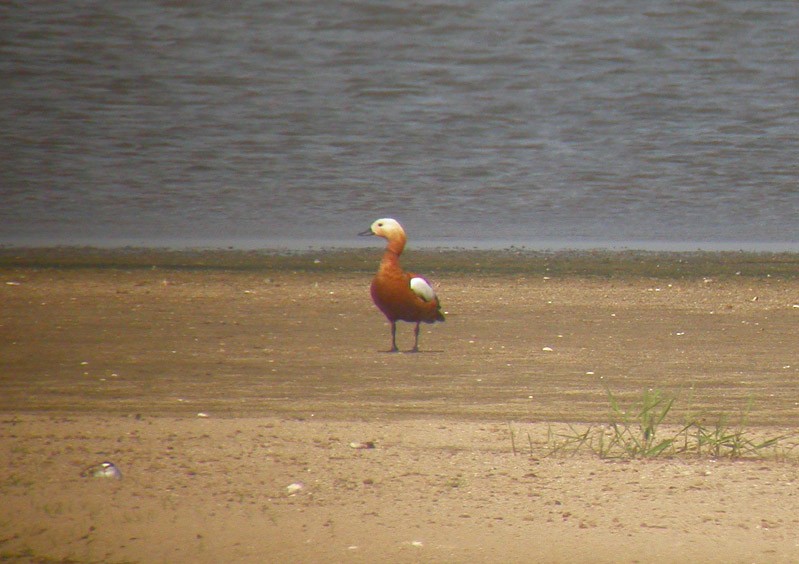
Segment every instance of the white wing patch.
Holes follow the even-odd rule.
[[[433,289],[427,281],[420,277],[415,277],[410,280],[410,286],[413,292],[423,300],[427,302],[435,300],[436,295]]]

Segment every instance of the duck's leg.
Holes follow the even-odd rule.
[[[411,352],[419,352],[418,344],[419,338],[420,326],[420,322],[417,322],[414,331],[415,341],[413,349],[411,349]]]
[[[387,352],[398,352],[398,348],[396,344],[396,321],[391,321],[391,330],[392,346],[390,350]]]

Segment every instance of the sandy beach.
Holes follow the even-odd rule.
[[[369,300],[368,287],[380,250],[274,255],[230,252],[180,253],[4,249],[0,255],[0,452],[6,462],[0,466],[0,560],[18,562],[794,562],[799,560],[799,352],[799,259],[795,255],[598,253],[537,255],[520,252],[408,252],[403,264],[432,278],[448,321],[422,329],[420,353],[389,354],[389,326]],[[634,406],[647,389],[675,398],[667,423],[673,428],[692,418],[712,426],[722,420],[754,437],[784,437],[775,448],[737,459],[703,454],[638,459],[603,458],[587,449],[557,449],[564,436],[612,422],[609,392],[622,406]],[[92,468],[103,461],[114,462],[122,479],[94,477]],[[401,350],[412,345],[412,325],[401,324],[397,336]]]

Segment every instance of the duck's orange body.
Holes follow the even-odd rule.
[[[446,320],[440,310],[440,302],[428,281],[421,276],[403,271],[399,259],[407,240],[404,231],[397,221],[387,218],[373,222],[371,228],[360,235],[376,235],[386,238],[388,242],[377,273],[371,284],[371,295],[375,304],[383,313],[391,324],[392,344],[391,351],[397,351],[396,340],[396,321],[416,322],[414,352],[418,351],[419,326],[421,322],[432,323]]]

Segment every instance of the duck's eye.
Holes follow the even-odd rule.
[[[378,227],[382,227],[383,225],[383,223],[378,223]]]

